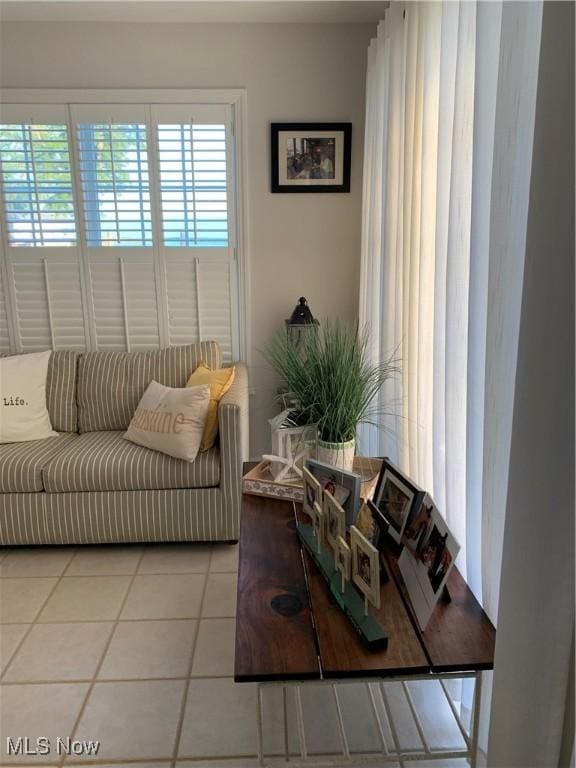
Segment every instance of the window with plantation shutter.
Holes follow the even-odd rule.
[[[0,166],[3,183],[5,219],[8,242],[13,246],[26,246],[30,247],[68,245],[76,243],[76,234],[68,137],[66,124],[31,124],[5,123],[0,125]]]
[[[82,123],[77,126],[82,196],[87,246],[152,246],[152,234],[146,127],[144,124]]]
[[[237,246],[237,187],[238,160],[234,129],[234,102],[182,103],[105,102],[87,97],[77,103],[48,104],[0,103],[0,224],[2,232],[2,268],[0,272],[0,349],[27,352],[45,348],[108,349],[143,349],[215,338],[221,344],[225,360],[238,358],[241,345],[239,292],[241,284]]]
[[[227,187],[226,136],[225,125],[159,124],[158,129],[158,145],[164,245],[169,247],[190,246],[225,247],[228,243],[228,210]]]

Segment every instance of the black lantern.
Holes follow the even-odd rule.
[[[308,305],[305,297],[300,297],[296,306],[290,318],[285,320],[286,330],[290,341],[297,350],[300,347],[306,334],[312,332],[316,332],[319,323],[314,318]]]

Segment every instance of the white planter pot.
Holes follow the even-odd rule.
[[[345,443],[336,443],[326,442],[319,439],[317,443],[317,457],[318,461],[348,471],[352,471],[355,448],[355,439],[351,440]]]

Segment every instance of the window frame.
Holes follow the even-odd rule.
[[[53,107],[55,112],[63,107],[68,110],[70,105],[92,104],[96,105],[115,104],[159,106],[166,105],[192,106],[197,105],[222,105],[230,107],[233,157],[230,170],[233,175],[234,197],[232,204],[230,226],[230,246],[236,266],[236,285],[231,285],[231,303],[232,323],[238,325],[232,352],[234,359],[248,361],[248,352],[250,348],[248,308],[250,304],[248,276],[248,212],[247,143],[247,117],[246,90],[241,88],[227,89],[20,89],[2,88],[0,92],[0,123],[4,105],[41,105],[48,108]],[[17,319],[12,312],[8,312],[8,329],[11,340],[16,339]],[[77,235],[83,237],[82,214],[76,201]],[[4,285],[9,285],[7,278],[7,258],[3,258],[0,267]],[[40,253],[30,254],[44,249],[27,247],[18,249],[20,253],[25,250],[34,258],[40,259]],[[6,233],[3,233],[2,248],[6,255],[15,248],[8,244]],[[68,119],[69,140],[75,143],[76,137]],[[65,249],[71,257],[71,251],[81,252],[82,248],[79,242],[75,247]],[[12,311],[16,303],[10,301]],[[78,260],[83,261],[81,254]]]

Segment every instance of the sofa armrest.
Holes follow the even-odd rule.
[[[249,394],[247,366],[243,363],[235,363],[236,372],[233,384],[220,401],[218,411],[222,462],[229,461],[239,462],[241,468],[243,462],[248,460],[249,452]]]

